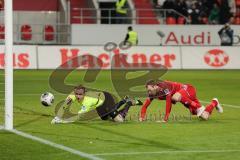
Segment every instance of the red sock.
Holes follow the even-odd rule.
[[[192,106],[196,108],[200,108],[202,106],[200,104],[193,101],[189,98],[184,96],[181,97],[181,102],[185,104],[185,105],[189,105]]]
[[[217,106],[217,102],[213,100],[206,108],[205,111],[209,113],[210,115],[212,113],[213,109]]]

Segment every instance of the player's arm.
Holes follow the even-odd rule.
[[[73,100],[69,97],[67,97],[65,101],[66,105],[70,106],[72,104]]]
[[[167,122],[171,111],[172,105],[171,98],[171,94],[168,94],[166,97],[166,109],[165,114],[164,121]]]
[[[141,114],[139,120],[140,121],[144,121],[146,117],[146,113],[148,106],[152,103],[150,102],[154,99],[148,97],[145,101],[141,109]]]
[[[66,109],[70,109],[69,108],[75,99],[75,96],[73,95],[69,95],[65,100],[64,105],[63,103],[63,107],[66,111]]]
[[[127,42],[129,38],[129,35],[128,32],[124,40],[124,45],[126,45],[126,41]]]

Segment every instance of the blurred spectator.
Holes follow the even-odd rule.
[[[162,9],[173,9],[177,12],[184,15],[189,17],[191,22],[191,24],[224,24],[228,22],[232,16],[236,16],[237,12],[237,8],[236,5],[235,0],[164,0],[155,0],[155,4],[159,6],[162,5]],[[174,12],[172,12],[168,11],[166,15],[168,17],[173,17],[178,18]]]
[[[235,24],[235,17],[233,16],[231,16],[229,20],[229,24]]]
[[[209,15],[211,10],[213,9],[214,5],[214,4],[218,4],[219,6],[218,1],[219,0],[202,0],[203,7],[204,5],[205,7],[205,11],[206,15]]]
[[[126,2],[128,1],[124,0],[117,0],[116,5],[116,24],[122,24],[127,22],[127,8],[126,4],[127,6]]]
[[[3,10],[4,8],[4,0],[0,0],[0,10]]]
[[[177,0],[176,7],[176,11],[185,16],[187,16],[187,6],[184,0]]]
[[[185,2],[187,6],[187,8],[191,8],[192,7],[193,1],[188,0],[186,1]]]
[[[166,0],[153,0],[153,4],[154,3],[156,8],[162,8],[163,4],[165,1]]]
[[[160,7],[162,7],[165,0],[157,0],[157,5]]]
[[[233,44],[233,32],[235,31],[233,31],[228,23],[226,23],[223,28],[221,28],[218,32],[219,35],[221,40],[221,45],[224,46],[232,46]]]
[[[230,12],[230,8],[228,4],[228,0],[222,0],[220,5],[219,20],[219,24],[224,24],[228,22],[231,16]]]
[[[200,16],[205,16],[209,15],[210,11],[212,8],[210,8],[210,9],[205,6],[203,2],[205,2],[203,0],[199,0],[196,4],[197,8],[198,9],[200,13],[199,12]]]
[[[162,8],[165,9],[170,9],[168,10],[172,9],[175,10],[176,8],[175,9],[176,5],[176,1],[174,0],[166,0],[163,4]],[[167,11],[166,17],[167,15],[167,17],[171,16],[175,16],[174,12],[170,11]]]
[[[126,36],[124,41],[124,45],[126,45],[126,43],[129,43],[134,46],[138,44],[138,36],[137,32],[133,31],[133,29],[130,25],[128,28],[128,32]]]
[[[190,20],[190,23],[193,24],[200,24],[199,20],[200,14],[198,13],[200,13],[199,9],[196,8],[196,4],[193,4],[191,9],[190,7],[188,10],[188,16]]]
[[[236,6],[235,0],[228,0],[228,3],[230,8],[230,12],[232,15],[236,15],[236,9],[237,11]]]
[[[208,19],[210,24],[218,24],[219,20],[219,8],[217,4],[215,3],[212,10],[210,12]]]

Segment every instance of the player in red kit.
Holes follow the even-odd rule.
[[[196,115],[200,118],[204,120],[208,120],[214,108],[216,108],[219,113],[223,113],[223,109],[220,104],[217,98],[212,99],[211,103],[205,107],[201,105],[196,95],[196,90],[192,85],[188,84],[184,84],[176,82],[166,81],[160,81],[158,82],[153,80],[149,80],[146,84],[146,89],[148,93],[148,97],[145,101],[142,107],[140,116],[139,121],[144,121],[146,118],[146,112],[148,107],[152,101],[153,99],[166,100],[166,111],[165,116],[163,122],[167,122],[171,111],[172,104],[174,104],[178,102],[182,103],[186,108],[188,108],[192,115]]]

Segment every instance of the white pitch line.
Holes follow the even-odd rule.
[[[34,141],[40,142],[40,143],[48,145],[52,147],[60,149],[71,153],[79,156],[82,157],[92,160],[104,160],[101,158],[97,157],[94,155],[82,152],[78,150],[76,150],[72,148],[65,146],[61,144],[58,144],[44,139],[25,133],[14,129],[12,130],[7,130],[9,131],[23,137],[30,139]]]
[[[187,150],[173,151],[175,150],[163,151],[147,152],[124,152],[120,153],[122,152],[116,153],[98,153],[92,155],[101,156],[108,156],[125,155],[134,155],[151,154],[175,154],[192,153],[223,153],[236,152],[240,152],[240,148],[239,150]]]
[[[226,104],[221,103],[221,105],[226,106],[232,108],[236,108],[240,109],[240,106],[236,105]],[[205,103],[210,103],[212,102],[205,101],[201,101],[200,99],[200,102]]]

